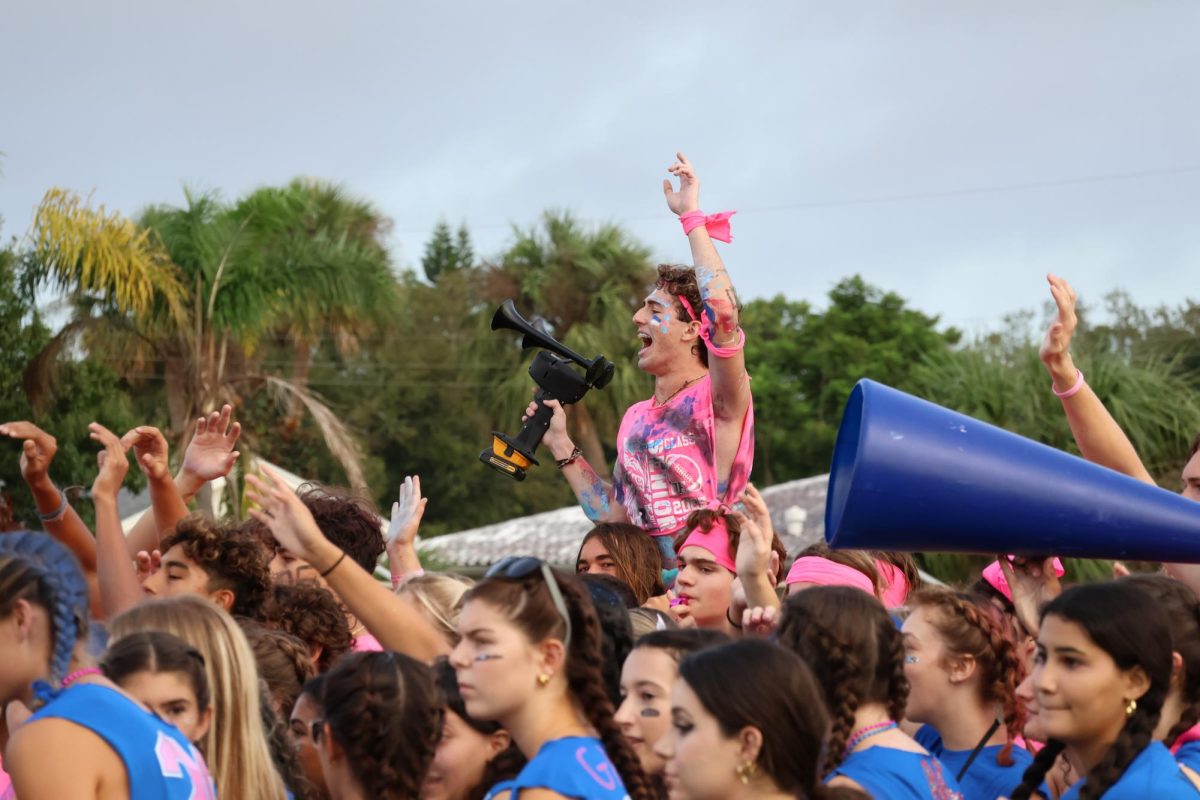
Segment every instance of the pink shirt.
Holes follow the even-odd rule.
[[[733,503],[748,483],[753,460],[753,405],[747,408],[736,456],[724,486],[718,482],[716,459],[716,436],[710,376],[706,376],[661,406],[655,406],[653,398],[633,405],[625,413],[618,433],[616,466],[614,470],[614,496],[625,508],[630,522],[657,536],[671,535],[682,529],[691,511],[720,502]]]
[[[352,652],[379,652],[385,650],[377,639],[369,633],[364,632],[352,640]]]

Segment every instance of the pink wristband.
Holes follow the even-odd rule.
[[[1052,381],[1052,390],[1055,395],[1061,399],[1066,399],[1075,395],[1081,390],[1085,383],[1084,374],[1081,370],[1077,369],[1077,379],[1072,387],[1064,391],[1057,390]]]
[[[705,215],[703,211],[697,210],[683,213],[679,217],[685,234],[689,234],[697,228],[703,225],[711,238],[727,243],[733,241],[729,219],[737,211],[725,211],[710,215]]]

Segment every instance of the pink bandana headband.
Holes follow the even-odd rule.
[[[889,562],[877,558],[875,565],[885,585],[882,600],[885,607],[891,609],[903,606],[910,590],[909,582],[903,571]]]
[[[730,555],[730,538],[728,529],[724,519],[719,517],[714,522],[710,530],[706,532],[699,527],[691,531],[679,549],[679,552],[688,547],[699,547],[711,554],[715,562],[735,575],[737,571],[735,561]]]
[[[982,570],[982,578],[1011,603],[1013,599],[1012,592],[999,561],[994,561]],[[1054,558],[1053,566],[1056,576],[1061,577],[1065,574],[1065,570],[1059,558]]]
[[[798,583],[810,583],[822,586],[846,586],[859,589],[875,597],[875,588],[869,577],[855,569],[818,556],[806,556],[796,559],[789,570],[786,580],[787,585]]]
[[[732,242],[732,235],[729,220],[737,211],[724,211],[709,215],[705,215],[703,211],[695,210],[678,215],[685,234],[689,234],[697,228],[703,225],[711,238],[727,243]]]

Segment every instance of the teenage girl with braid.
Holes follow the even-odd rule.
[[[12,731],[4,754],[16,796],[24,800],[98,799],[173,800],[213,798],[212,782],[201,756],[182,733],[159,718],[112,683],[87,656],[88,587],[75,559],[58,542],[43,534],[11,533],[0,536],[0,667],[0,703],[35,703],[35,713]],[[8,724],[14,723],[13,707],[8,708]],[[64,769],[64,754],[69,754],[69,768]]]
[[[324,677],[322,691],[323,718],[312,723],[312,737],[319,754],[325,781],[332,800],[418,800],[422,783],[432,761],[442,726],[442,703],[430,667],[400,653],[375,651],[348,654]]]
[[[1014,692],[1023,677],[1022,663],[1000,610],[944,587],[930,587],[916,591],[908,598],[909,614],[902,627],[906,674],[910,687],[905,716],[909,721],[925,724],[914,737],[953,773],[967,800],[993,800],[1018,783],[1034,756],[1013,742],[1021,733],[1023,719]]]
[[[820,586],[794,594],[785,601],[778,630],[778,643],[800,655],[813,670],[831,715],[830,737],[822,769],[830,786],[844,786],[866,791],[879,800],[910,798],[917,800],[945,800],[962,797],[957,783],[948,770],[922,746],[900,730],[896,722],[903,718],[910,688],[904,673],[904,653],[900,633],[879,601],[859,589],[841,586]]]
[[[1173,661],[1171,684],[1154,737],[1168,746],[1180,764],[1190,771],[1193,778],[1200,775],[1200,673],[1200,603],[1192,590],[1181,582],[1163,575],[1143,574],[1123,578],[1122,582],[1134,585],[1150,594],[1167,615],[1171,630]]]
[[[484,580],[466,593],[459,619],[461,639],[450,656],[468,714],[478,719],[495,721],[506,729],[529,762],[516,779],[493,786],[488,798],[576,798],[582,800],[651,800],[654,796],[636,755],[619,731],[601,673],[600,626],[588,594],[575,577],[561,575],[535,557],[509,557],[492,566]]]
[[[1074,586],[1046,605],[1042,613],[1032,676],[1040,724],[1048,739],[1011,795],[1012,800],[1027,800],[1037,788],[1060,753],[1085,777],[1063,794],[1063,800],[1110,800],[1156,798],[1196,800],[1200,794],[1154,734],[1170,684],[1173,663],[1168,617],[1149,594],[1126,582]]]
[[[659,741],[656,750],[666,762],[666,781],[671,800],[733,800],[803,798],[810,800],[849,800],[867,797],[859,790],[823,784],[820,761],[828,723],[819,688],[810,670],[795,654],[761,640],[749,639],[701,650],[683,658],[671,698],[671,731]]]

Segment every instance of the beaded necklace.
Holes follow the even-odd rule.
[[[867,726],[854,731],[847,743],[845,750],[847,755],[853,751],[857,746],[867,739],[873,736],[898,727],[895,721],[890,720]]]

